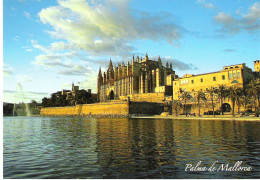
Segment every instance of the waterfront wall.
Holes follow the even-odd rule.
[[[47,115],[45,116],[52,115],[56,116],[69,115],[128,115],[129,113],[129,103],[126,101],[122,101],[124,102],[110,102],[104,103],[86,104],[73,106],[63,107],[56,107],[42,108],[41,111],[41,115]]]
[[[164,109],[164,105],[162,103],[148,102],[130,102],[129,109],[129,114],[140,115],[158,115],[162,113]]]
[[[129,103],[126,101],[122,102],[110,102],[104,103],[86,104],[82,105],[82,109],[80,115],[128,115],[129,113]]]
[[[96,116],[100,115],[109,116],[125,116],[133,114],[136,115],[158,115],[162,113],[165,106],[161,103],[145,102],[139,102],[117,101],[113,101],[111,102],[100,103],[90,104],[86,104],[73,106],[65,107],[54,107],[42,108],[40,114],[44,116],[66,116],[75,115],[73,116],[79,115]]]

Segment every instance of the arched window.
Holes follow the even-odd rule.
[[[233,84],[240,83],[236,80],[234,80],[230,83]]]

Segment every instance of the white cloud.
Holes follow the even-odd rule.
[[[73,76],[71,75],[82,76],[86,76],[90,73],[93,72],[91,68],[89,67],[87,67],[79,65],[73,65],[72,67],[68,68],[65,69],[58,72],[59,74]]]
[[[18,75],[16,76],[16,80],[21,83],[22,82],[28,82],[32,81],[32,78],[27,75],[23,74],[22,75]]]
[[[31,40],[32,45],[33,47],[42,51],[46,53],[46,54],[50,54],[52,52],[43,46],[39,45],[37,41],[35,40]]]
[[[26,103],[31,102],[31,100],[36,100],[37,102],[41,102],[42,98],[45,97],[49,97],[49,95],[48,93],[40,92],[23,92],[23,91],[18,89],[18,91],[3,90],[4,102],[17,103],[23,102]]]
[[[52,43],[50,48],[49,49],[37,44],[37,42],[33,41],[33,46],[38,49],[46,53],[38,55],[32,63],[33,64],[37,66],[43,66],[49,68],[55,68],[56,71],[57,69],[57,73],[62,75],[79,76],[85,76],[92,71],[91,67],[82,64],[88,62],[86,61],[84,62],[74,63],[73,64],[71,60],[75,57],[82,58],[76,52],[56,53],[53,52],[48,49],[54,50],[59,50],[63,49],[63,45],[62,42],[54,43]]]
[[[99,3],[96,0],[91,3],[84,0],[70,0],[62,1],[60,0],[58,6],[43,9],[39,14],[40,19],[44,24],[48,24],[52,26],[53,30],[49,32],[51,36],[57,39],[65,40],[67,42],[56,42],[51,45],[53,49],[59,50],[68,48],[71,49],[71,48],[85,51],[89,54],[94,56],[107,55],[116,56],[114,55],[128,56],[134,49],[133,45],[130,44],[139,39],[147,40],[148,39],[156,41],[159,40],[165,40],[172,44],[176,43],[180,39],[182,28],[172,22],[168,22],[170,14],[163,13],[157,14],[153,14],[142,12],[138,12],[131,10],[127,1],[119,1],[111,0]]]
[[[217,7],[215,6],[211,3],[207,3],[205,0],[197,0],[197,4],[198,3],[202,5],[204,6],[202,7],[214,9]]]
[[[14,38],[15,41],[19,41],[20,39],[20,38],[17,34]]]
[[[3,64],[3,76],[5,76],[5,77],[13,75],[14,70],[13,69],[10,65],[6,64]]]
[[[171,56],[167,56],[165,57],[161,57],[163,65],[164,63],[165,65],[167,61],[169,64],[172,63],[173,69],[178,69],[182,71],[187,70],[195,70],[198,68],[196,67],[192,64],[187,64],[179,60],[175,59],[174,60]]]
[[[30,52],[32,52],[34,50],[28,47],[25,46],[21,48],[25,49],[25,51]]]
[[[24,14],[26,18],[30,20],[31,18],[31,14],[29,12],[25,11]]]
[[[30,49],[24,49],[28,52],[32,52],[34,50]]]
[[[224,52],[229,53],[237,51],[234,49],[224,49]]]
[[[254,3],[249,9],[247,13],[248,14],[239,15],[238,19],[234,17],[229,14],[224,13],[226,12],[221,12],[216,16],[214,18],[217,23],[220,24],[223,32],[234,33],[238,33],[242,31],[251,32],[259,32],[260,28],[260,7],[259,3]]]

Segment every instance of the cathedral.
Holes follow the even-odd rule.
[[[176,77],[175,72],[172,68],[172,64],[167,62],[165,67],[163,65],[160,56],[157,61],[155,60],[150,60],[147,54],[144,59],[138,57],[137,55],[136,59],[133,55],[131,65],[128,61],[126,65],[123,62],[114,67],[111,59],[110,58],[109,66],[106,72],[102,72],[100,67],[98,76],[97,85],[97,93],[99,101],[103,101],[117,99],[121,99],[121,97],[129,97],[132,95],[136,95],[140,96],[144,95],[148,93],[160,93],[165,95],[172,96],[172,82]]]

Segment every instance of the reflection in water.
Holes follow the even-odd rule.
[[[259,134],[260,122],[255,122],[200,120],[182,120],[160,119],[130,119],[124,118],[120,119],[68,118],[18,117],[8,118],[4,118],[4,177],[7,178],[259,178],[260,166],[260,139]],[[243,161],[243,165],[252,167],[254,171],[248,172],[185,172],[185,168],[187,163],[195,165],[198,161],[202,161],[202,165],[208,167],[215,161],[222,163],[228,163],[232,165],[237,161]]]

